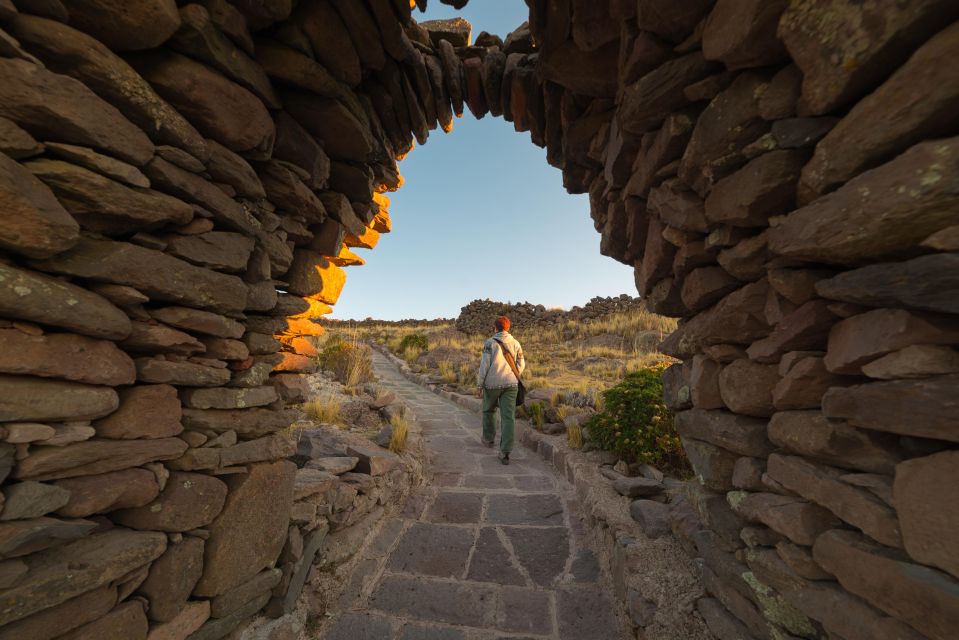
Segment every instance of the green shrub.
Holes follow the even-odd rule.
[[[332,372],[337,380],[350,389],[364,382],[369,382],[374,379],[370,348],[364,345],[353,342],[347,342],[337,337],[330,337],[325,343],[317,357],[319,366],[324,370]]]
[[[399,341],[394,343],[396,348],[392,350],[406,361],[410,366],[414,366],[421,355],[428,351],[429,347],[429,342],[426,336],[414,333],[403,336]]]
[[[688,464],[680,439],[673,424],[673,416],[664,403],[663,397],[662,368],[648,368],[628,373],[623,381],[603,393],[603,410],[592,417],[585,425],[589,442],[600,448],[614,452],[630,463],[637,462],[664,466],[680,473],[688,472]]]
[[[533,402],[528,407],[529,419],[532,424],[537,430],[541,430],[545,422],[545,408],[542,402]]]
[[[425,335],[415,333],[404,336],[399,344],[398,351],[403,352],[414,349],[423,352],[427,351],[429,348],[429,341]]]

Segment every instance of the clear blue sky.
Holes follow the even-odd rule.
[[[631,268],[599,254],[600,235],[593,230],[587,195],[570,196],[563,188],[561,172],[545,163],[545,150],[531,144],[528,133],[516,133],[509,122],[488,115],[478,122],[467,110],[448,136],[436,129],[425,146],[416,148],[398,165],[407,183],[398,191],[390,195],[393,232],[383,236],[374,251],[355,250],[367,260],[367,265],[347,268],[347,283],[331,317],[339,319],[387,319],[456,317],[464,304],[479,298],[567,307],[584,303],[596,295],[636,294]],[[475,0],[460,12],[432,0],[427,13],[413,12],[418,21],[460,15],[472,23],[474,39],[483,29],[503,37],[528,18],[524,0]]]

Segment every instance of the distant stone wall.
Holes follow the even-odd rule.
[[[958,4],[950,1],[530,0],[530,23],[502,40],[485,35],[472,46],[463,23],[416,26],[407,0],[206,1],[178,6],[173,0],[0,0],[0,492],[0,638],[221,638],[267,602],[270,594],[243,588],[276,565],[285,544],[297,473],[282,432],[294,420],[299,374],[311,370],[316,320],[336,302],[357,248],[372,248],[391,227],[386,193],[402,183],[395,161],[465,111],[503,117],[545,149],[570,193],[588,193],[602,253],[636,267],[637,286],[651,310],[685,319],[662,348],[684,361],[669,372],[669,398],[700,483],[689,490],[702,521],[694,546],[709,594],[696,608],[720,637],[948,638],[959,625],[957,468],[957,193],[956,59]],[[176,590],[151,591],[165,576],[177,575]]]
[[[523,330],[529,330],[575,320],[587,322],[591,320],[603,318],[614,313],[645,308],[642,299],[623,294],[617,297],[595,297],[581,307],[576,306],[569,310],[555,309],[529,303],[503,303],[490,300],[475,300],[463,307],[455,323],[456,329],[471,334],[486,334],[493,331],[496,318],[504,314],[510,318],[512,325]]]
[[[329,318],[325,318],[320,322],[324,327],[337,328],[347,328],[358,326],[368,327],[380,325],[387,325],[399,327],[428,326],[433,326],[451,324],[455,320],[447,318],[425,319],[405,319],[393,321],[387,320],[380,320],[369,317],[362,320],[340,320]]]

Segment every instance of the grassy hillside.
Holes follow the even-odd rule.
[[[529,328],[513,326],[511,333],[522,343],[527,367],[523,380],[535,399],[549,400],[551,404],[596,407],[602,392],[618,382],[629,372],[660,364],[669,359],[655,350],[663,337],[675,328],[675,321],[640,310],[632,310],[586,321],[570,320],[551,327]],[[338,324],[327,327],[331,336],[380,344],[406,360],[415,371],[429,374],[452,390],[469,393],[476,387],[475,377],[484,340],[494,332],[491,327],[488,335],[469,335],[455,329],[453,323],[401,325],[385,322],[369,322],[358,325]]]
[[[571,446],[577,448],[584,443],[612,451],[629,464],[657,463],[676,475],[687,475],[688,468],[679,438],[672,425],[672,414],[662,402],[662,370],[674,361],[657,351],[658,344],[675,326],[675,321],[637,309],[632,309],[585,320],[567,320],[551,326],[530,327],[514,326],[511,332],[522,344],[527,365],[524,380],[529,390],[526,403],[517,411],[537,428],[553,433],[567,432]],[[414,371],[427,375],[448,390],[466,394],[473,394],[483,342],[494,330],[485,335],[473,335],[457,330],[453,322],[386,322],[366,321],[359,323],[328,323],[325,351],[343,343],[357,344],[363,342],[379,344],[405,360]]]

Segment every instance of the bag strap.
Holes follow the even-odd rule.
[[[520,382],[520,374],[519,372],[513,356],[511,353],[500,340],[494,338],[494,340],[500,347],[502,351],[505,358],[518,382]]]

